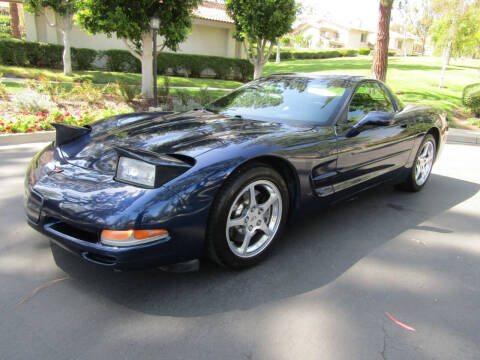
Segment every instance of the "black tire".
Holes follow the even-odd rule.
[[[416,166],[418,159],[421,154],[424,147],[427,142],[431,142],[433,146],[433,161],[432,166],[435,161],[436,157],[436,148],[437,146],[435,138],[431,134],[427,134],[424,138],[417,152],[412,168],[411,168],[405,181],[397,185],[398,189],[411,192],[417,192],[423,189],[427,182],[430,177],[431,168],[426,179],[422,184],[418,184],[416,180]]]
[[[272,245],[276,242],[283,231],[288,217],[289,201],[289,196],[287,184],[281,175],[274,169],[262,163],[252,163],[240,168],[231,175],[223,185],[216,197],[211,209],[208,223],[206,240],[207,244],[207,253],[208,257],[220,265],[234,270],[246,268],[255,265],[264,259],[272,251]],[[281,206],[277,205],[281,210],[281,214],[276,232],[263,250],[257,254],[247,258],[238,256],[231,249],[227,239],[227,221],[232,207],[235,200],[243,192],[248,185],[260,181],[267,181],[273,183],[279,191],[281,196]]]

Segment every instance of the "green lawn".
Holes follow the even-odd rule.
[[[70,82],[81,81],[87,80],[99,84],[105,84],[110,82],[114,82],[119,80],[127,84],[141,84],[141,74],[116,72],[96,71],[75,71],[73,76],[65,76],[61,70],[19,67],[13,66],[0,65],[0,72],[6,77],[14,77],[32,79],[37,79],[41,76],[45,76],[50,80]],[[171,86],[200,87],[207,87],[233,89],[241,85],[241,82],[229,80],[187,78],[169,76]],[[158,84],[162,85],[164,81],[164,77],[159,75]]]
[[[442,66],[442,59],[429,57],[394,57],[389,59],[387,82],[405,103],[426,103],[448,111],[450,117],[452,108],[463,106],[461,100],[463,88],[470,83],[480,82],[480,60],[451,61],[451,65],[447,69],[444,85],[442,89],[437,88]],[[373,59],[369,56],[359,56],[361,57],[311,60],[302,60],[286,61],[279,64],[269,63],[265,66],[264,74],[299,72],[332,73],[370,76],[370,70]]]
[[[14,94],[24,90],[27,86],[26,82],[9,81],[5,81],[2,83],[6,86],[7,90],[10,94]],[[200,89],[190,89],[171,89],[170,92],[174,95],[178,90],[188,93],[190,97],[198,97],[199,93],[200,93]],[[214,99],[226,94],[231,90],[208,90],[208,93],[212,99]],[[71,90],[73,84],[66,83],[62,83],[58,85],[67,91]],[[97,84],[98,87],[103,87],[104,85]]]

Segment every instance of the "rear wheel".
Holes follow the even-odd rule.
[[[436,142],[434,138],[431,134],[427,134],[424,139],[417,153],[414,164],[407,178],[399,187],[404,190],[416,192],[421,190],[425,185],[429,179],[436,155]]]
[[[220,264],[233,269],[238,269],[254,265],[263,259],[269,252],[273,243],[282,231],[286,221],[289,203],[287,186],[281,175],[273,169],[264,165],[256,165],[249,166],[235,173],[225,184],[215,200],[210,216],[207,237],[208,253],[213,260]]]

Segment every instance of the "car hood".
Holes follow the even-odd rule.
[[[115,170],[119,149],[134,151],[139,151],[153,155],[170,155],[174,157],[193,160],[205,152],[221,147],[226,143],[231,141],[246,142],[267,135],[275,134],[276,137],[285,131],[292,131],[292,126],[275,122],[249,120],[221,115],[199,110],[177,114],[140,113],[124,115],[100,121],[91,125],[91,132],[76,140],[61,146],[61,150],[65,158],[69,163],[85,168],[89,168],[112,174]]]

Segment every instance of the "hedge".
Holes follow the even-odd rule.
[[[354,56],[358,56],[358,51],[351,49],[340,49],[336,50],[314,50],[310,51],[298,50],[280,50],[280,56],[282,60],[289,60],[293,59],[297,60],[310,59],[321,59],[341,57]],[[273,52],[268,60],[275,60],[276,56],[276,52]]]
[[[222,57],[163,52],[159,54],[157,61],[159,74],[173,73],[175,76],[180,74],[199,78],[205,70],[210,69],[215,73],[215,77],[221,79],[228,79],[233,78],[245,81],[251,79],[253,75],[253,65],[248,60]],[[62,68],[62,60],[63,46],[56,44],[33,42],[11,39],[0,39],[0,64],[30,67]],[[72,48],[72,64],[75,69],[86,70],[99,70],[99,64],[103,62],[101,69],[109,71],[141,73],[141,62],[126,50],[111,50],[99,51],[91,49]]]
[[[362,55],[369,55],[371,51],[371,49],[367,48],[363,48],[359,49],[359,54]]]
[[[480,116],[480,83],[475,83],[469,85],[465,87],[463,91],[462,98],[463,104],[473,112],[476,116]]]

